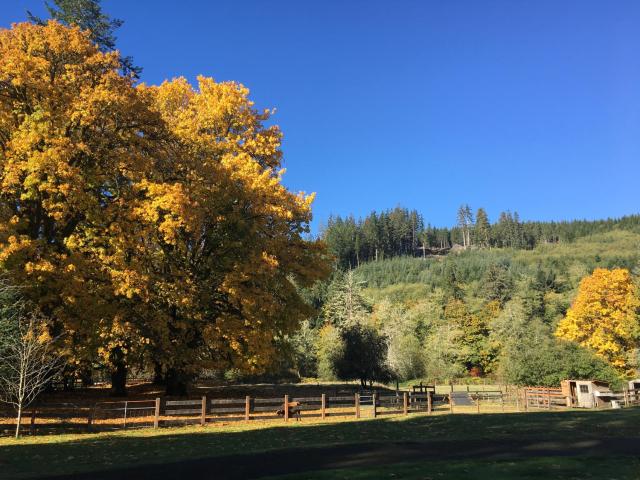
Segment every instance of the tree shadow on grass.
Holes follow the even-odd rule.
[[[73,478],[169,478],[199,476],[206,478],[247,478],[330,468],[347,468],[360,465],[376,465],[420,459],[487,457],[506,458],[536,455],[594,455],[600,452],[626,454],[638,451],[639,440],[636,427],[640,422],[640,408],[620,411],[555,412],[510,414],[454,415],[396,417],[335,423],[307,423],[303,422],[275,423],[259,428],[248,426],[221,427],[214,425],[177,430],[167,429],[69,437],[46,437],[6,443],[0,450],[0,471],[9,478],[63,474],[77,474]],[[79,472],[94,472],[83,476]]]

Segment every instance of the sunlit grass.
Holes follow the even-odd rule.
[[[577,434],[582,438],[602,438],[620,436],[637,436],[637,426],[640,422],[640,409],[628,409],[620,411],[586,411],[497,414],[421,415],[386,417],[356,421],[351,418],[283,422],[255,422],[159,429],[150,429],[97,434],[36,436],[15,440],[7,438],[0,439],[0,461],[2,475],[11,478],[23,478],[83,471],[95,471],[134,465],[158,463],[234,454],[244,454],[286,448],[297,448],[369,442],[425,441],[446,439],[450,441],[476,439],[566,438]]]

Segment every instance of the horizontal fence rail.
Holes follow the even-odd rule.
[[[434,389],[419,391],[367,391],[351,394],[323,394],[315,396],[246,397],[228,398],[211,398],[206,395],[196,398],[178,399],[158,398],[145,400],[109,401],[82,404],[78,403],[54,403],[37,405],[26,409],[22,422],[32,434],[41,433],[57,433],[81,431],[103,431],[134,428],[158,428],[162,426],[272,420],[297,421],[304,419],[326,419],[330,417],[370,418],[391,415],[509,412],[562,409],[577,405],[575,401],[564,395],[561,389],[542,387],[511,388],[501,390],[475,390],[471,388],[436,394]],[[610,395],[617,398],[621,406],[640,405],[640,390],[626,390],[622,393]],[[14,427],[6,423],[12,421],[12,413],[0,411],[4,430],[8,434]]]

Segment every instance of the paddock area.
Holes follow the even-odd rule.
[[[535,387],[519,387],[500,385],[411,385],[408,389],[396,390],[380,386],[365,391],[355,384],[280,384],[216,386],[200,385],[187,397],[163,397],[159,388],[149,384],[132,385],[130,397],[123,399],[112,399],[105,388],[80,389],[74,392],[60,392],[45,396],[25,411],[21,424],[23,434],[34,435],[99,432],[146,428],[160,428],[190,425],[211,426],[240,422],[247,423],[330,421],[337,419],[352,419],[356,420],[389,416],[436,415],[531,412],[549,410],[567,410],[579,406],[578,401],[559,388]],[[10,436],[15,431],[15,418],[10,411],[0,411],[0,431]],[[626,407],[640,404],[640,390],[625,390],[620,398],[621,404]]]
[[[228,479],[268,478],[329,479],[399,478],[408,479],[445,478],[502,479],[506,478],[551,479],[595,478],[622,479],[636,478],[640,467],[637,454],[640,449],[637,427],[640,423],[640,408],[633,407],[619,410],[560,410],[513,413],[387,416],[359,419],[344,417],[323,420],[313,418],[302,421],[235,422],[204,429],[200,425],[171,428],[120,430],[116,432],[26,436],[19,440],[0,438],[0,460],[2,478],[138,479],[205,478]]]

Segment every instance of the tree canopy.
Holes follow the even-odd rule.
[[[52,320],[51,330],[63,333],[78,369],[98,358],[122,379],[123,365],[153,359],[173,390],[180,391],[192,375],[204,366],[230,365],[253,372],[266,368],[275,355],[274,339],[293,331],[309,310],[297,291],[329,273],[322,242],[307,240],[313,195],[289,192],[282,184],[281,132],[276,125],[264,126],[272,111],[255,109],[246,88],[235,82],[219,83],[201,76],[196,89],[181,77],[158,86],[134,85],[132,78],[121,73],[118,52],[104,52],[92,41],[90,32],[52,20],[41,26],[22,22],[0,32],[0,264],[16,284],[29,286],[26,292]]]

